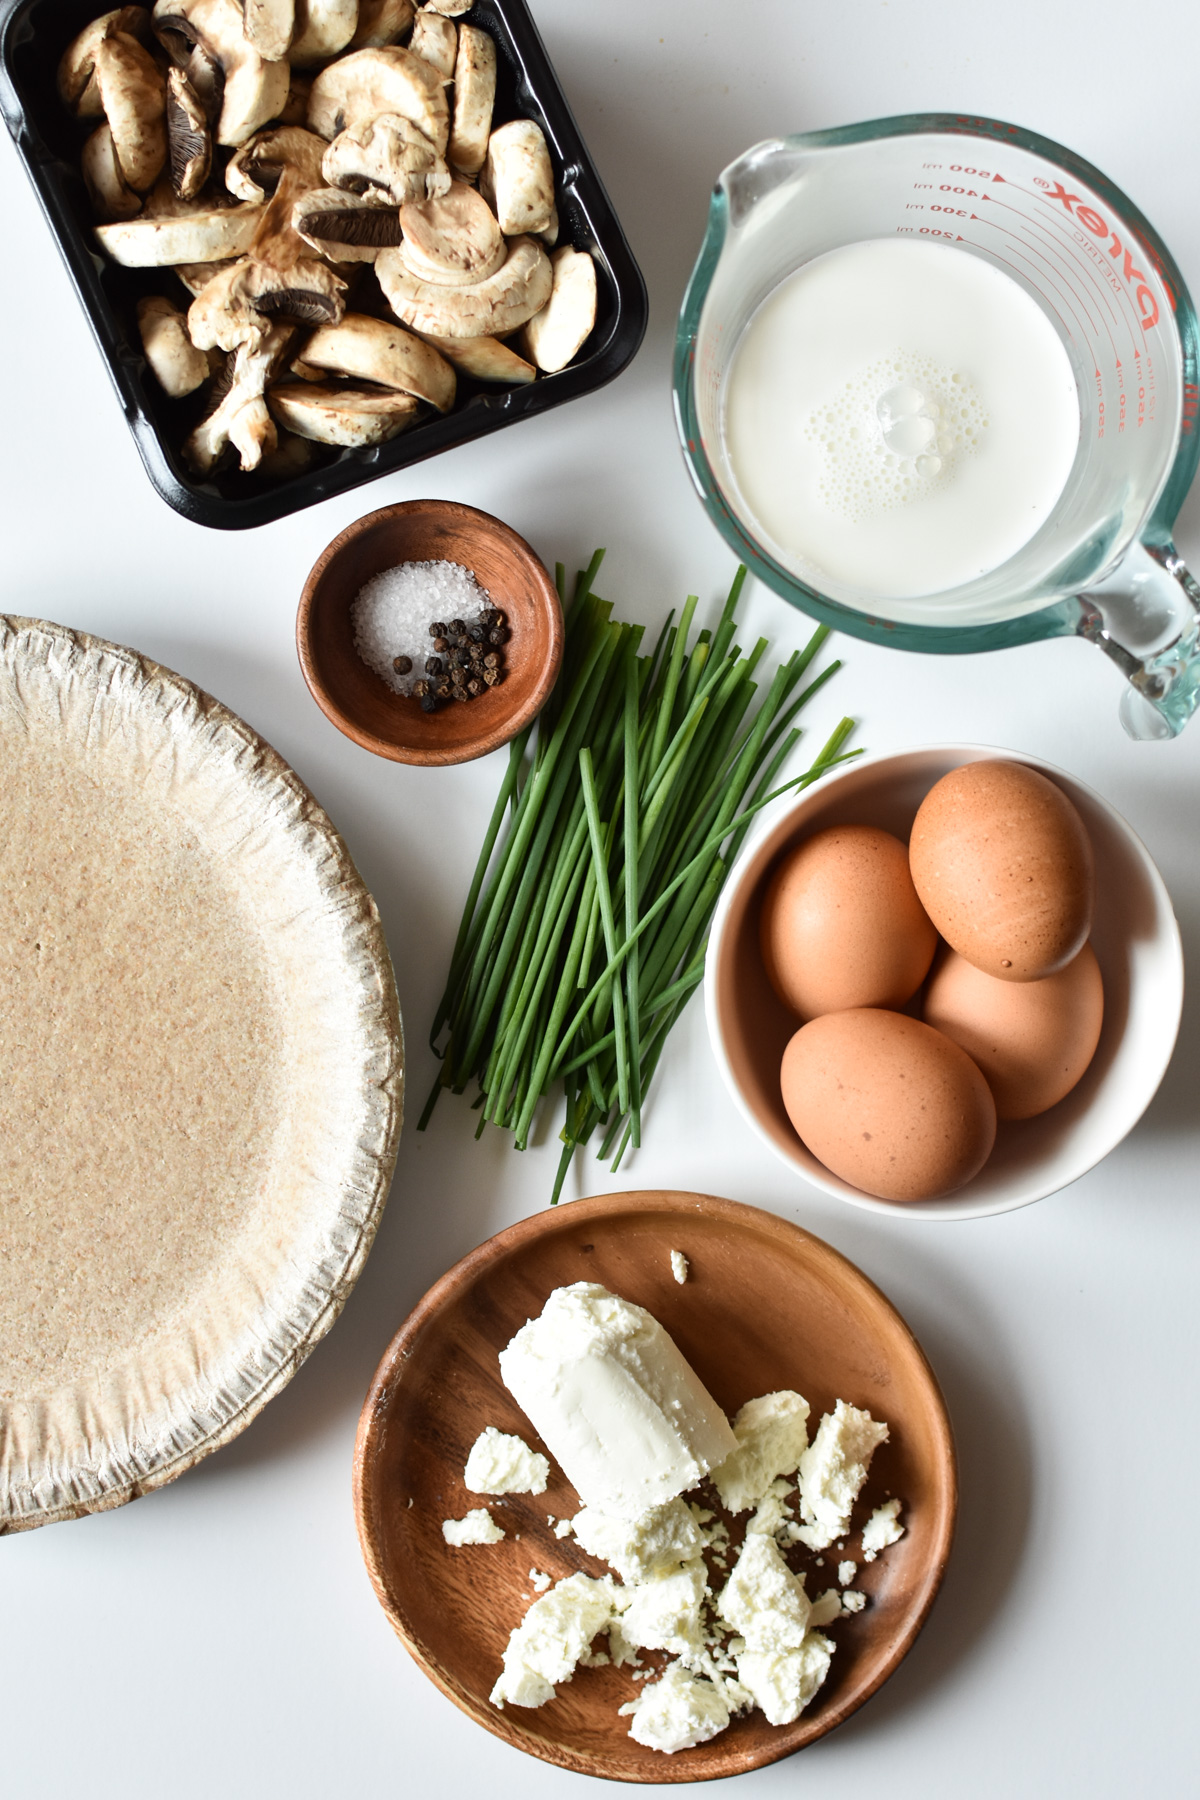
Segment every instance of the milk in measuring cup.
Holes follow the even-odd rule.
[[[1020,549],[1046,519],[1067,481],[1081,435],[1076,383],[1066,351],[1041,307],[1010,277],[979,257],[936,244],[881,237],[827,252],[788,276],[752,315],[731,361],[723,403],[726,450],[744,505],[776,547],[778,558],[813,585],[837,597],[906,598],[943,593],[997,567]]]

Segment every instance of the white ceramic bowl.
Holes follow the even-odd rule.
[[[709,1036],[723,1077],[740,1110],[773,1150],[814,1186],[867,1210],[927,1219],[962,1219],[1013,1210],[1063,1188],[1091,1169],[1130,1132],[1149,1104],[1167,1068],[1177,1036],[1183,997],[1183,956],[1178,927],[1164,882],[1143,844],[1120,815],[1095,792],[1059,769],[1008,749],[946,744],[864,759],[827,778],[773,818],[750,840],[727,883],[713,922],[704,983]],[[1001,1124],[993,1154],[977,1177],[944,1200],[899,1204],[871,1197],[837,1177],[814,1158],[796,1134],[783,1107],[778,1076],[782,1053],[798,1023],[769,985],[759,950],[759,912],[767,881],[780,856],[814,831],[836,823],[872,823],[906,840],[924,794],[947,772],[964,763],[998,757],[1024,763],[1054,780],[1080,811],[1095,849],[1097,889],[1092,942],[1103,975],[1106,1014],[1095,1058],[1077,1087],[1051,1110],[1034,1119]]]

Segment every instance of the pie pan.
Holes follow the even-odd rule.
[[[0,617],[0,843],[0,1129],[6,1150],[0,1209],[0,1532],[109,1509],[169,1481],[240,1431],[291,1376],[337,1316],[367,1256],[391,1178],[401,1121],[403,1046],[394,980],[376,909],[330,821],[275,751],[216,700],[132,651],[40,621]]]
[[[935,1377],[908,1327],[877,1288],[848,1261],[816,1237],[766,1211],[693,1192],[650,1191],[594,1197],[534,1215],[486,1242],[449,1271],[426,1295],[389,1345],[372,1382],[360,1419],[353,1474],[359,1540],[373,1586],[396,1632],[428,1677],[470,1717],[513,1746],[562,1768],[609,1779],[662,1784],[729,1777],[780,1759],[830,1732],[875,1693],[910,1649],[933,1603],[950,1551],[958,1494],[950,1423]],[[891,1440],[876,1453],[863,1499],[874,1506],[888,1492],[901,1497],[905,1536],[861,1573],[866,1609],[828,1628],[837,1645],[827,1680],[795,1724],[774,1728],[756,1711],[705,1744],[667,1756],[637,1745],[617,1709],[640,1692],[626,1668],[581,1668],[545,1707],[496,1709],[488,1702],[509,1634],[528,1608],[531,1568],[559,1577],[606,1570],[547,1523],[578,1511],[579,1500],[554,1463],[545,1493],[480,1498],[464,1489],[463,1466],[477,1434],[489,1424],[540,1447],[528,1421],[500,1381],[497,1354],[555,1287],[582,1280],[599,1282],[657,1317],[728,1414],[752,1396],[791,1386],[810,1400],[813,1423],[841,1397],[889,1421]],[[496,1545],[455,1548],[444,1543],[440,1524],[484,1503],[507,1535]],[[691,1271],[682,1286],[672,1276],[670,1250],[686,1255]]]
[[[382,447],[319,452],[316,464],[300,475],[274,481],[230,467],[202,480],[190,472],[178,448],[204,409],[200,395],[182,402],[169,400],[146,365],[136,321],[138,297],[171,286],[169,271],[120,268],[100,255],[93,236],[94,221],[78,164],[84,134],[58,101],[55,76],[61,53],[83,27],[104,10],[105,0],[0,0],[0,111],[26,168],[113,381],[150,480],[166,502],[193,522],[224,529],[255,528],[586,394],[614,379],[636,355],[647,325],[648,303],[644,281],[524,0],[478,0],[462,18],[492,35],[497,50],[496,124],[521,115],[541,124],[551,153],[562,243],[592,252],[598,268],[597,316],[592,333],[569,367],[508,391],[460,376],[458,401],[449,415],[423,419]]]

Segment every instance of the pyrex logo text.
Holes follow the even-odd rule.
[[[1118,236],[1099,213],[1081,202],[1081,197],[1067,192],[1060,182],[1055,182],[1053,189],[1043,195],[1045,199],[1062,203],[1070,215],[1099,240],[1111,239],[1107,252],[1115,262],[1119,262],[1126,282],[1133,288],[1144,331],[1152,328],[1159,320],[1158,303],[1146,283],[1145,273],[1134,266],[1130,249],[1123,246]]]

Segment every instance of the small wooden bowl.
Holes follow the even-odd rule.
[[[384,758],[421,766],[453,765],[482,757],[511,739],[534,719],[547,700],[561,664],[564,636],[562,612],[552,578],[528,544],[501,520],[470,506],[439,500],[417,500],[391,505],[357,520],[332,541],[315,564],[304,587],[297,616],[297,647],[303,673],[312,695],[328,718],[354,742]],[[405,561],[452,561],[470,570],[506,616],[510,636],[504,647],[504,681],[465,704],[448,704],[424,713],[417,700],[395,694],[360,658],[353,641],[349,607],[363,585],[374,576]]]
[[[544,1211],[494,1236],[451,1269],[426,1295],[390,1344],[375,1374],[359,1421],[353,1496],[361,1548],[377,1596],[404,1645],[431,1680],[472,1719],[515,1747],[562,1768],[607,1779],[662,1784],[728,1777],[775,1761],[827,1734],[873,1695],[908,1652],[932,1606],[951,1547],[958,1496],[950,1422],[935,1377],[907,1326],[877,1287],[829,1245],[773,1214],[728,1200],[671,1191],[606,1195]],[[557,1539],[547,1517],[572,1517],[580,1502],[555,1463],[543,1495],[480,1496],[467,1492],[462,1472],[473,1441],[488,1424],[541,1446],[529,1422],[501,1382],[497,1354],[556,1287],[581,1280],[598,1282],[657,1316],[727,1414],[752,1397],[790,1386],[810,1400],[811,1428],[841,1397],[888,1421],[891,1439],[877,1451],[845,1550],[860,1562],[858,1524],[889,1493],[901,1498],[904,1538],[859,1572],[855,1585],[870,1597],[865,1610],[828,1628],[837,1646],[827,1681],[796,1723],[775,1729],[756,1710],[704,1745],[667,1757],[636,1744],[618,1708],[639,1692],[626,1669],[584,1668],[543,1708],[493,1707],[488,1700],[510,1632],[528,1610],[531,1567],[560,1577],[607,1572],[570,1537]],[[441,1522],[485,1505],[507,1534],[495,1545],[455,1548],[443,1541]],[[672,1278],[671,1249],[690,1260],[685,1284]],[[811,1573],[834,1586],[837,1553],[826,1552],[826,1568]]]

